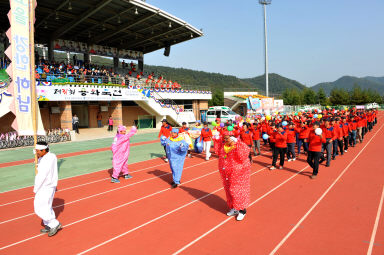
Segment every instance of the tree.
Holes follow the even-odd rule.
[[[326,106],[327,104],[327,97],[325,93],[323,88],[320,88],[317,92],[316,99],[317,97],[317,103],[318,103],[323,106]]]
[[[361,105],[365,103],[363,92],[358,84],[354,84],[354,87],[350,93],[350,103],[354,105]]]
[[[349,105],[350,103],[350,99],[348,91],[347,91],[344,89],[333,88],[331,91],[329,100],[332,105]]]
[[[309,88],[305,88],[303,92],[303,94],[304,104],[311,105],[318,103],[316,102],[316,94],[313,90]]]
[[[215,90],[212,95],[212,99],[208,101],[209,106],[223,106],[224,104],[224,96],[223,91],[219,90]]]

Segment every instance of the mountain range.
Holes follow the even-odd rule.
[[[253,78],[239,78],[235,76],[225,75],[218,73],[212,73],[182,68],[176,68],[161,66],[145,65],[144,68],[147,71],[153,72],[157,74],[161,74],[165,79],[176,81],[183,85],[188,85],[209,87],[211,90],[236,89],[244,88],[245,89],[257,89],[261,94],[265,94],[265,76],[261,75]],[[348,90],[352,90],[355,84],[359,85],[363,89],[372,89],[377,91],[382,95],[384,95],[384,77],[376,77],[368,76],[360,78],[352,76],[343,76],[335,81],[320,83],[310,88],[317,92],[322,87],[328,96],[333,88],[340,88]],[[269,76],[269,91],[271,95],[277,95],[281,94],[288,89],[296,89],[301,90],[306,88],[306,86],[297,81],[287,78],[275,73],[271,73]]]

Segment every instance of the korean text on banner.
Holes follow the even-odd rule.
[[[31,80],[31,68],[31,54],[34,54],[33,45],[30,41],[29,32],[30,27],[33,28],[30,24],[29,0],[10,0],[10,7],[9,20],[11,25],[10,29],[11,55],[12,53],[11,73],[13,89],[14,107],[14,114],[16,115],[16,119],[12,127],[17,130],[19,135],[33,135],[32,108],[32,100],[37,100],[36,98],[32,98],[31,93],[32,84],[35,84]],[[42,124],[40,113],[37,107],[38,123],[38,128],[37,133],[41,135],[45,134]],[[35,8],[31,6],[30,8]]]

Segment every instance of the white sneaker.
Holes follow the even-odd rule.
[[[273,170],[277,169],[275,168],[277,167],[272,166],[268,169]]]
[[[296,159],[297,158],[293,158],[292,161],[295,161]]]
[[[348,152],[346,149],[345,152]]]
[[[283,166],[280,166],[279,169],[283,169]]]
[[[293,160],[291,159],[286,160],[289,162]]]
[[[193,156],[190,154],[188,154],[188,158],[191,158]]]
[[[166,158],[163,160],[166,162],[168,162],[168,159]]]
[[[227,216],[234,216],[240,213],[238,212],[240,211],[234,210],[236,209],[231,209],[227,214]]]
[[[246,214],[244,214],[240,212],[239,212],[236,218],[237,221],[242,221],[244,218]]]

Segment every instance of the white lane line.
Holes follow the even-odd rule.
[[[113,241],[132,232],[137,230],[154,222],[171,214],[184,208],[201,200],[216,193],[224,188],[220,188],[216,190],[201,197],[181,206],[158,217],[144,223],[138,226],[108,240],[104,242],[99,244],[79,253],[77,255],[84,254],[97,248]],[[264,168],[258,170],[255,172],[251,174],[251,176],[260,172],[267,168],[268,167],[262,167]]]
[[[171,188],[167,188],[162,190],[148,195],[129,202],[123,204],[107,210],[101,212],[87,217],[68,224],[64,224],[65,228],[70,226],[95,217],[106,213],[120,208],[133,203],[137,202],[146,198],[151,197],[157,194],[159,194],[166,191],[171,190]],[[33,236],[19,241],[0,248],[0,250],[4,250],[5,249],[16,245],[44,235],[45,234],[40,234]],[[216,170],[209,173],[190,180],[183,183],[182,185],[183,185],[205,177],[209,175],[213,174],[217,172],[217,170]],[[265,167],[255,172],[255,173],[259,172],[265,169]]]
[[[323,199],[345,173],[349,168],[361,154],[371,142],[373,139],[378,133],[382,128],[384,125],[384,123],[371,138],[367,143],[359,152],[347,166],[340,174],[335,180],[321,196],[315,203],[299,221],[289,232],[280,242],[272,251],[270,254],[271,255],[275,254],[278,250],[287,240],[295,231],[309,215],[314,209]]]
[[[224,220],[220,223],[189,243],[177,251],[172,254],[174,255],[179,254],[208,235],[226,223],[233,219],[233,217],[230,217]],[[286,183],[309,167],[308,165],[301,170],[272,189],[260,197],[258,198],[249,205],[248,208],[250,207],[264,198],[274,191],[279,188]]]
[[[69,202],[68,202],[54,206],[53,207],[53,208],[57,208],[65,206],[82,201],[91,198],[95,197],[112,192],[113,191],[119,190],[125,188],[138,184],[146,182],[152,180],[157,179],[160,177],[173,174],[170,172],[163,174],[146,179],[137,182],[122,186],[112,189],[102,192],[98,193],[85,197]],[[35,213],[32,213],[17,217],[4,221],[0,222],[0,225],[10,222],[20,219],[30,216],[35,215]],[[214,159],[214,160],[202,162],[185,168],[184,169],[192,168],[196,166],[212,162],[218,159]]]
[[[370,241],[369,248],[368,247],[367,255],[371,255],[373,250],[373,247],[377,230],[379,223],[381,212],[383,204],[384,196],[384,187],[383,185],[383,189],[377,213],[373,229]]]
[[[68,188],[59,189],[56,193],[67,190],[70,190],[75,188],[84,186],[95,183],[107,180],[108,179],[110,179],[110,177],[106,178],[96,180],[78,185],[74,186],[66,187]],[[0,205],[0,207],[13,204],[24,201],[32,199],[34,199],[34,196],[33,196],[31,197],[30,197],[7,203],[3,204]],[[165,163],[161,164],[149,167],[134,171],[130,171],[130,173],[135,173],[143,171],[149,169],[166,165],[168,165],[168,163]],[[100,171],[109,171],[105,169],[103,170]],[[95,173],[94,171],[93,173]],[[84,175],[86,175],[85,173]]]
[[[78,177],[96,173],[104,171],[106,171],[109,169],[101,169],[103,170],[98,170],[93,172],[85,173],[79,175],[69,176],[71,177],[60,178],[59,181],[65,180]],[[20,190],[29,188],[33,188],[33,186],[25,186],[27,187],[23,187],[6,191],[0,192],[0,195],[11,192]],[[155,159],[151,159],[135,162],[131,164],[130,165],[138,164],[147,161],[157,160],[160,158],[153,158]],[[169,163],[166,163],[162,164],[156,166],[165,165]]]

